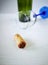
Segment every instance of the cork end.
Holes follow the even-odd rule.
[[[18,46],[19,48],[23,48],[27,45],[26,44],[25,42],[21,42]]]

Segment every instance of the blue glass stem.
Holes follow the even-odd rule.
[[[44,12],[38,14],[34,14],[33,17],[35,17],[35,18],[40,15],[45,15],[46,13],[46,11],[42,11]]]

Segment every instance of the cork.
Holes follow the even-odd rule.
[[[14,39],[15,40],[18,47],[21,48],[25,48],[26,44],[25,40],[23,39],[21,35],[17,34],[15,34]]]

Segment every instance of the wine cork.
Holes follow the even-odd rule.
[[[24,40],[19,34],[15,34],[14,39],[16,42],[19,48],[24,48],[26,46],[26,42]]]

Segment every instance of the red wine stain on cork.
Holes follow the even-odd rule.
[[[25,42],[21,42],[18,46],[19,48],[23,48],[27,45],[26,44]]]

